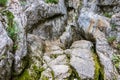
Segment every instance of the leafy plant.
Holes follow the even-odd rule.
[[[113,55],[112,59],[117,69],[118,67],[119,69],[120,61],[120,55]]]
[[[103,15],[106,17],[111,18],[113,16],[107,12],[106,11]]]
[[[115,24],[111,24],[112,29],[115,29],[116,27],[116,25]]]
[[[0,0],[0,6],[4,7],[5,5],[6,7],[7,0]]]
[[[6,29],[10,38],[14,41],[16,41],[17,37],[17,31],[16,24],[13,20],[14,18],[13,14],[9,11],[5,11],[4,13],[7,17],[8,21],[8,25],[7,29]]]
[[[115,36],[110,36],[112,37],[108,37],[107,40],[110,44],[113,43],[114,40],[115,42],[116,38]]]
[[[120,51],[120,44],[118,44],[117,46],[117,50],[118,48]]]
[[[6,10],[2,12],[2,15],[5,15],[7,18],[7,25],[8,25],[6,29],[9,37],[13,40],[14,43],[13,48],[13,52],[15,52],[17,48],[17,47],[16,43],[18,30],[16,26],[17,26],[16,22],[14,22],[13,18],[14,20],[14,15],[12,14],[13,13],[8,10]]]
[[[20,3],[23,7],[24,6],[28,3],[25,1],[20,1]]]
[[[57,4],[59,0],[45,0],[46,3],[52,3]]]

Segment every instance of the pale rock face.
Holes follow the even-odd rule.
[[[116,36],[115,44],[119,44],[120,40],[120,16],[118,12],[120,11],[120,0],[59,0],[56,4],[51,2],[47,3],[46,0],[9,0],[6,9],[13,13],[14,19],[12,21],[16,23],[17,33],[17,39],[12,41],[8,36],[7,29],[7,17],[1,15],[1,9],[0,12],[0,80],[100,80],[113,80],[115,79],[120,80],[120,73],[114,65],[112,61],[113,53],[114,55],[116,51],[119,55],[119,50],[113,48],[107,41],[107,37],[112,36]],[[104,17],[106,12],[114,15],[110,18]],[[116,27],[115,30],[111,28],[113,23]],[[16,44],[17,46],[15,51],[13,50]],[[20,4],[19,1],[26,1]],[[24,6],[20,5],[24,3]]]
[[[82,29],[87,33],[89,33],[93,34],[97,32],[99,30],[100,30],[105,33],[108,34],[109,32],[110,30],[111,32],[111,27],[109,22],[108,22],[106,18],[94,13],[95,12],[91,12],[88,8],[82,8],[80,12],[79,18],[78,21],[79,26],[83,28]]]
[[[100,0],[102,1],[99,0],[100,3],[106,5],[110,5],[120,2],[119,0]]]
[[[41,0],[39,2],[37,1],[30,5],[31,6],[27,8],[25,12],[26,12],[28,20],[28,30],[34,28],[34,30],[32,30],[32,33],[39,36],[44,39],[55,39],[59,37],[65,29],[65,24],[67,17],[67,13],[65,4],[64,0],[61,0],[57,3],[59,4],[53,5],[51,4],[49,5],[43,1]],[[35,27],[37,28],[33,27],[34,25],[34,24],[39,24]],[[52,18],[54,19],[51,19]]]
[[[114,13],[118,13],[120,10],[120,0],[99,0],[98,4],[97,2],[98,8],[100,8],[100,11],[107,12],[113,14]],[[111,6],[111,7],[110,8],[110,6]]]
[[[110,80],[114,78],[112,75],[117,76],[116,71],[116,70],[113,65],[112,62],[113,49],[111,48],[107,41],[105,34],[110,34],[108,33],[112,30],[111,29],[109,22],[104,18],[98,15],[93,12],[90,12],[87,8],[83,8],[81,11],[81,13],[80,13],[78,21],[79,27],[81,27],[85,33],[89,33],[94,36],[92,37],[95,38],[96,42],[96,50],[99,57],[102,65],[104,66],[105,74],[106,79]]]
[[[76,21],[78,17],[78,12],[80,11],[78,11],[81,5],[81,1],[79,0],[73,1],[75,0],[68,0],[67,2],[66,0],[67,11],[68,9],[68,13],[67,17],[68,15],[67,20],[67,24],[65,28],[65,30],[61,36],[60,35],[60,40],[63,45],[67,48],[69,48],[72,43],[73,42],[80,39],[79,32],[80,30],[77,25]]]
[[[0,15],[1,20],[0,21],[0,73],[1,71],[0,76],[0,80],[9,80],[11,77],[11,70],[12,72],[11,68],[12,70],[12,65],[14,57],[12,53],[11,54],[13,43],[12,41],[7,34],[6,30],[5,29],[6,25],[5,27],[5,23],[2,22],[2,19],[5,19],[1,17],[3,16]]]
[[[59,41],[55,41],[57,42],[46,42],[46,46],[45,50],[46,48],[43,58],[44,62],[43,66],[45,70],[41,73],[41,75],[40,80],[46,79],[51,80],[51,79],[64,80],[64,79],[69,77],[70,76],[72,71],[68,64],[69,60],[65,54],[64,53],[63,48],[62,50],[59,46]]]
[[[116,30],[117,34],[116,35],[118,44],[120,41],[120,13],[117,13],[113,15],[111,19],[111,23],[115,25],[115,29],[116,27],[117,31]]]
[[[24,60],[24,62],[25,60],[27,65],[24,67],[28,67],[26,68],[25,69],[23,73],[27,73],[28,75],[29,76],[25,77],[26,74],[24,74],[18,77],[18,79],[21,78],[36,80],[39,79],[40,75],[40,74],[37,73],[41,72],[39,71],[43,69],[41,68],[44,61],[43,60],[43,55],[44,45],[44,41],[41,40],[43,39],[41,39],[37,36],[32,34],[28,34],[27,38],[28,48],[28,54]]]
[[[38,37],[32,34],[28,34],[27,40],[28,44],[28,48],[29,52],[28,50],[29,55],[29,59],[30,57],[33,63],[34,61],[34,65],[37,65],[35,66],[40,67],[42,64],[43,53],[44,47],[44,41],[41,41],[43,40]],[[32,63],[31,62],[31,64],[32,64]]]
[[[14,70],[16,74],[20,74],[24,68],[25,64],[24,66],[24,61],[21,60],[27,55],[27,51],[26,38],[26,34],[25,29],[27,22],[26,16],[24,12],[22,11],[22,7],[21,7],[19,2],[17,1],[19,0],[14,0],[9,2],[9,8],[8,6],[9,11],[11,11],[13,13],[14,17],[14,22],[18,25],[16,26],[18,31],[17,33],[17,37],[18,37],[16,41],[17,42],[16,46],[17,44],[17,50],[15,52],[15,61],[14,66],[15,70]]]
[[[76,71],[81,79],[94,79],[95,72],[94,61],[92,57],[92,53],[93,54],[91,51],[92,43],[88,41],[82,40],[81,41],[77,41],[73,43],[71,47],[73,49],[70,49],[70,52],[68,49],[69,52],[66,51],[67,54],[68,52],[70,56],[71,54],[70,62],[71,66],[75,68]]]

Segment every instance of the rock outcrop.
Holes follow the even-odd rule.
[[[12,53],[12,49],[13,43],[9,36],[7,34],[6,29],[5,31],[6,25],[8,23],[2,22],[6,19],[0,14],[0,73],[1,71],[0,76],[0,80],[2,80],[6,79],[6,80],[10,79],[12,70],[11,70],[14,57]]]
[[[1,70],[0,76],[0,80],[120,80],[120,11],[120,0],[2,0],[0,3],[0,72]]]

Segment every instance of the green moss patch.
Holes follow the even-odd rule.
[[[104,69],[102,65],[101,65],[98,57],[93,48],[92,50],[92,54],[94,61],[95,65],[94,68],[95,66],[95,71],[94,80],[104,80]]]
[[[7,32],[9,37],[13,40],[14,43],[13,48],[13,54],[16,50],[17,48],[17,42],[16,44],[17,38],[17,32],[18,34],[17,24],[14,20],[14,16],[13,13],[8,10],[3,11],[0,13],[3,13],[1,14],[7,17],[7,25],[8,25],[6,29]]]
[[[46,3],[52,3],[56,4],[60,1],[58,0],[45,0]]]
[[[36,75],[35,77],[34,75],[34,79],[37,80],[41,77],[41,73],[45,70],[43,67],[39,68],[35,65],[33,66],[33,70]]]
[[[112,60],[115,65],[116,68],[119,68],[120,62],[120,55],[113,55]]]
[[[110,44],[112,44],[114,40],[115,42],[116,38],[115,36],[110,36],[112,37],[108,37],[107,40]]]
[[[81,80],[81,79],[78,73],[74,67],[70,65],[69,65],[72,70],[70,77],[69,76],[68,80],[75,80],[73,79]]]
[[[24,74],[22,74],[15,79],[16,80],[35,80],[33,79],[32,79],[30,75],[29,74],[28,70],[26,70],[22,73]]]
[[[103,14],[105,17],[111,18],[112,16],[110,13],[106,12]]]
[[[41,80],[49,80],[49,78],[45,76],[42,76]]]
[[[95,66],[95,71],[94,80],[104,80],[104,73],[103,69],[100,65],[100,62],[99,64],[98,58],[95,54],[94,52],[93,55]]]
[[[4,7],[5,5],[6,7],[7,0],[0,0],[0,6]]]
[[[117,44],[117,49],[120,50],[120,44]]]
[[[112,23],[111,26],[113,30],[116,28],[116,25]]]
[[[44,71],[44,68],[38,68],[35,64],[34,66],[33,64],[32,69],[31,68],[25,69],[23,73],[15,78],[15,80],[39,80],[41,76],[42,71]]]

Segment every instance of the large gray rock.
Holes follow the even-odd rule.
[[[32,33],[39,36],[44,39],[54,39],[59,37],[65,29],[65,24],[67,17],[67,12],[65,4],[65,1],[63,0],[61,0],[57,3],[59,4],[48,4],[43,1],[44,0],[37,1],[39,0],[35,1],[31,4],[30,5],[25,11],[27,15],[28,21],[28,30],[32,31]],[[38,25],[35,25],[36,24]],[[34,30],[31,30],[32,29]]]
[[[68,25],[66,28],[65,32],[60,36],[60,41],[63,45],[64,43],[64,47],[70,47],[71,43],[76,39],[80,39],[75,35],[76,33],[75,34],[76,29],[75,31],[75,26],[71,25]]]
[[[120,42],[120,13],[117,13],[113,15],[111,19],[111,22],[114,27],[115,27],[117,34],[116,33],[117,41],[118,42]]]
[[[11,80],[9,79],[16,80],[80,80],[78,79],[87,80],[112,80],[116,79],[119,80],[120,78],[112,62],[112,58],[115,51],[108,43],[106,36],[116,36],[116,46],[120,41],[120,24],[119,13],[112,16],[111,23],[116,26],[115,30],[111,31],[110,19],[99,15],[94,12],[111,17],[108,13],[112,14],[120,11],[120,0],[59,0],[56,4],[51,2],[47,3],[46,0],[9,0],[8,2],[7,9],[14,15],[13,23],[15,23],[15,31],[17,35],[16,40],[8,37],[9,33],[7,33],[7,23],[10,21],[7,21],[8,15],[4,18],[0,16],[0,43],[1,41],[0,48],[0,80]],[[10,76],[13,72],[14,76]],[[23,1],[20,4],[19,1]],[[13,54],[14,56],[14,62],[13,59]],[[78,12],[80,8],[80,13]],[[0,6],[0,10],[2,9]]]
[[[80,35],[77,33],[79,33],[79,29],[77,25],[76,21],[78,17],[77,14],[78,16],[78,9],[79,9],[81,4],[79,3],[81,3],[80,0],[75,0],[77,1],[72,0],[68,0],[67,2],[66,0],[67,11],[68,9],[68,13],[67,17],[68,15],[67,21],[67,25],[66,26],[68,27],[66,27],[64,32],[63,33],[60,37],[61,44],[62,42],[66,48],[69,48],[72,43],[73,42],[80,39]]]
[[[7,27],[6,24],[8,23],[4,23],[3,20],[5,20],[1,15],[0,13],[0,80],[9,80],[11,77],[12,71],[11,73],[12,69],[11,71],[12,67],[12,65],[14,57],[12,53],[11,54],[12,50],[13,42],[12,41],[7,34],[6,30],[3,28]]]
[[[69,65],[67,64],[69,64],[69,60],[65,54],[64,53],[63,49],[60,48],[58,44],[58,40],[57,42],[53,41],[55,42],[46,42],[46,51],[45,49],[46,53],[45,51],[43,58],[44,62],[43,66],[45,70],[41,73],[41,75],[40,80],[48,79],[49,80],[53,79],[58,80],[64,80],[68,78],[69,78],[72,73],[72,71]]]
[[[66,50],[65,53],[71,55],[70,62],[70,64],[73,68],[74,66],[74,68],[78,74],[81,79],[94,79],[95,71],[95,65],[92,55],[93,57],[92,53],[93,54],[91,51],[91,47],[93,46],[91,42],[83,40],[79,41],[77,41],[72,44],[71,49]]]
[[[106,0],[100,0],[102,1],[99,0],[100,4],[111,5],[119,2],[119,0],[108,0],[110,1]]]
[[[105,74],[103,75],[105,75],[105,79],[111,80],[115,78],[113,77],[117,77],[116,70],[113,65],[112,62],[113,49],[110,46],[107,41],[105,34],[108,34],[110,32],[111,28],[110,24],[109,23],[105,18],[98,15],[93,12],[89,11],[87,8],[83,8],[81,11],[78,21],[79,27],[82,28],[86,35],[88,32],[88,34],[91,34],[96,41],[96,48],[97,54],[99,58],[101,63],[104,67]],[[85,38],[89,39],[88,35],[85,36],[87,37]]]
[[[27,23],[27,21],[25,13],[24,13],[20,4],[18,0],[11,0],[13,1],[9,1],[8,8],[10,12],[11,10],[12,15],[13,13],[14,19],[13,20],[16,25],[15,28],[16,26],[17,32],[17,38],[14,42],[17,47],[17,48],[14,54],[15,54],[15,58],[14,69],[16,70],[14,70],[16,74],[20,74],[25,67],[25,62],[24,64],[23,58],[27,55],[27,51],[26,38],[26,34],[25,27]]]
[[[42,66],[46,69],[41,73],[41,77],[40,80],[43,80],[44,78],[45,77],[50,80],[51,79],[60,80],[64,80],[65,78],[69,78],[69,77],[72,73],[72,71],[69,65],[68,66],[69,62],[68,64],[69,60],[68,60],[66,55],[59,55],[57,58],[53,59],[52,60],[49,56],[44,56],[44,59],[46,63]],[[49,57],[49,61],[48,62],[48,58],[46,57]]]
[[[22,79],[27,80],[38,80],[40,78],[40,74],[44,69],[43,70],[42,66],[44,62],[43,57],[44,45],[44,41],[42,41],[39,37],[32,34],[28,34],[27,38],[28,48],[28,54],[25,58],[24,60],[27,64],[25,69],[24,69],[23,73],[20,73],[22,74],[13,78],[15,80],[24,80]]]
[[[113,14],[114,13],[118,13],[120,10],[120,0],[98,0],[98,3],[97,4],[100,9],[100,11],[109,13]]]
[[[32,2],[32,4],[30,3],[25,11],[28,19],[28,24],[31,25],[37,23],[42,20],[45,20],[56,15],[56,16],[59,15],[65,15],[66,14],[66,10],[65,7],[64,0],[60,0],[58,4],[54,5],[56,4],[52,5],[54,4],[48,4],[44,2],[46,1],[41,0],[37,1],[39,0],[34,0],[36,1]]]
[[[44,46],[44,41],[42,40],[37,36],[30,34],[29,33],[27,38],[28,46],[28,54],[30,55],[28,55],[31,60],[32,60],[30,64],[32,65],[30,66],[35,65],[38,67],[40,67],[42,64],[42,60],[44,53],[43,55],[44,48],[45,44]],[[33,61],[34,64],[32,64]]]

